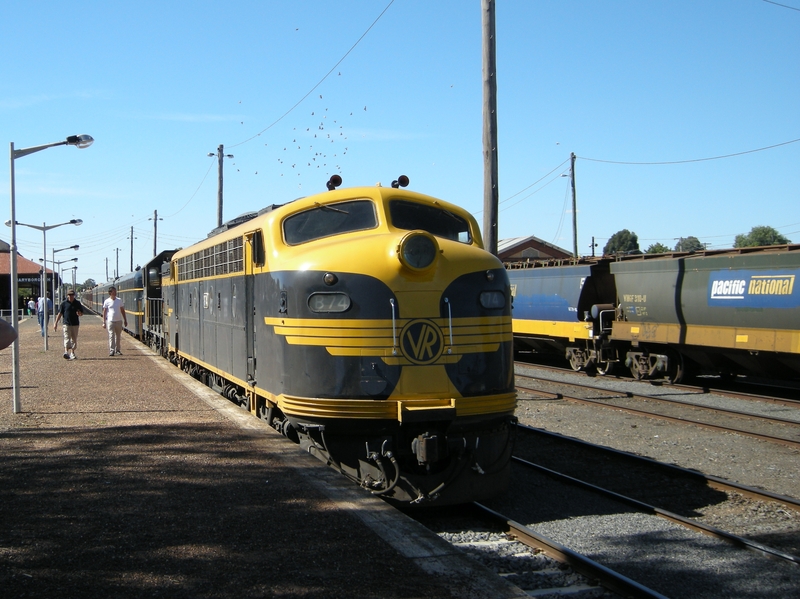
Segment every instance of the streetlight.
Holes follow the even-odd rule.
[[[77,265],[74,266],[69,268],[59,269],[59,276],[62,280],[63,282],[63,273],[66,271],[72,270],[72,284],[73,290],[75,287],[75,277],[77,269]],[[77,257],[73,260],[77,261]],[[68,262],[70,261],[65,261]]]
[[[57,249],[52,249],[51,263],[56,264],[54,254],[63,251],[71,249],[74,250],[78,250],[80,245],[74,245],[65,248]],[[54,305],[56,300],[55,287],[55,277],[51,281],[51,287]],[[77,261],[76,257],[73,261]],[[59,298],[62,296],[59,294]]]
[[[32,147],[15,150],[14,142],[10,142],[10,224],[11,230],[10,253],[11,262],[10,269],[12,325],[18,333],[19,328],[18,319],[18,297],[16,227],[15,192],[15,160],[36,152],[53,147],[64,145],[72,145],[80,149],[89,147],[94,141],[90,135],[81,134],[67,137],[66,140]],[[13,413],[21,412],[19,381],[19,338],[17,338],[12,345],[12,401]],[[47,337],[45,333],[45,348],[47,341]]]
[[[52,264],[54,265],[54,273],[56,270],[56,266],[59,270],[62,264],[70,262],[77,262],[78,258],[76,257],[71,259],[59,261],[52,260]],[[60,269],[59,272],[59,294],[58,292],[59,301],[63,301],[63,291],[61,288],[63,284],[63,279],[60,274]],[[55,299],[56,295],[55,290],[55,276],[51,280],[52,286],[51,284],[52,293],[54,300],[54,306],[55,304]]]
[[[25,226],[31,228],[42,231],[43,237],[43,254],[44,256],[41,283],[41,287],[42,297],[44,297],[43,316],[44,350],[47,351],[48,347],[48,337],[46,328],[48,321],[48,312],[46,292],[47,291],[46,254],[46,232],[51,229],[70,224],[78,226],[84,222],[80,219],[72,219],[69,221],[53,225],[46,225],[44,222],[42,226],[28,224],[19,222],[6,221],[5,224],[13,229],[13,225]]]

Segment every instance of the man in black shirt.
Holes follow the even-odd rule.
[[[67,293],[67,299],[60,306],[54,322],[54,330],[56,330],[59,322],[63,315],[63,330],[65,351],[63,355],[64,359],[76,360],[75,350],[77,346],[77,341],[79,326],[79,317],[83,315],[84,307],[79,300],[75,299],[75,295],[74,290],[70,289]]]

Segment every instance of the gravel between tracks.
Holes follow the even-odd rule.
[[[683,580],[686,597],[800,597],[800,568],[731,548],[703,536],[681,530],[675,525],[598,503],[597,509],[586,511],[587,499],[579,511],[564,519],[543,509],[531,509],[527,522],[536,530],[641,582],[659,589],[659,576],[666,584],[661,588],[673,588],[676,580]],[[645,417],[557,400],[527,400],[522,393],[517,413],[521,423],[692,469],[792,497],[800,497],[800,475],[797,469],[799,450],[742,436],[711,431],[693,426],[669,423]],[[767,507],[729,493],[729,500],[695,507],[698,518],[712,525],[724,521],[723,529],[734,523],[739,534],[759,536],[768,545],[770,527],[800,531],[800,516],[795,510]],[[577,500],[577,490],[559,491],[545,483],[527,491],[527,501],[534,505],[551,502],[554,511],[569,510],[569,502]],[[570,379],[572,374],[558,375],[548,372],[543,377]],[[536,377],[536,369],[523,367],[520,372]],[[503,512],[503,498],[489,505]],[[630,383],[643,386],[642,393],[654,391],[649,384]],[[696,549],[696,563],[687,567]]]

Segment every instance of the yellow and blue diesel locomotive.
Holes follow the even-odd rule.
[[[370,491],[398,503],[442,505],[484,499],[502,492],[508,484],[516,407],[509,279],[501,261],[484,249],[476,219],[456,205],[408,190],[406,176],[386,186],[336,189],[342,182],[336,174],[328,183],[328,191],[242,216],[212,232],[207,239],[172,254],[162,277],[164,353],[174,363],[261,418],[308,451]]]
[[[516,348],[542,354],[555,352],[567,358],[575,370],[593,370],[600,374],[627,367],[635,379],[666,379],[677,383],[687,374],[746,375],[785,379],[800,378],[800,287],[794,284],[800,273],[800,245],[777,246],[666,254],[656,254],[561,261],[520,262],[507,264],[514,298],[513,323]]]

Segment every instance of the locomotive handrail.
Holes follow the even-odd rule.
[[[392,338],[393,336],[392,345],[392,351],[393,355],[397,355],[396,317],[395,312],[395,302],[393,298],[390,298],[390,302],[392,315]]]

